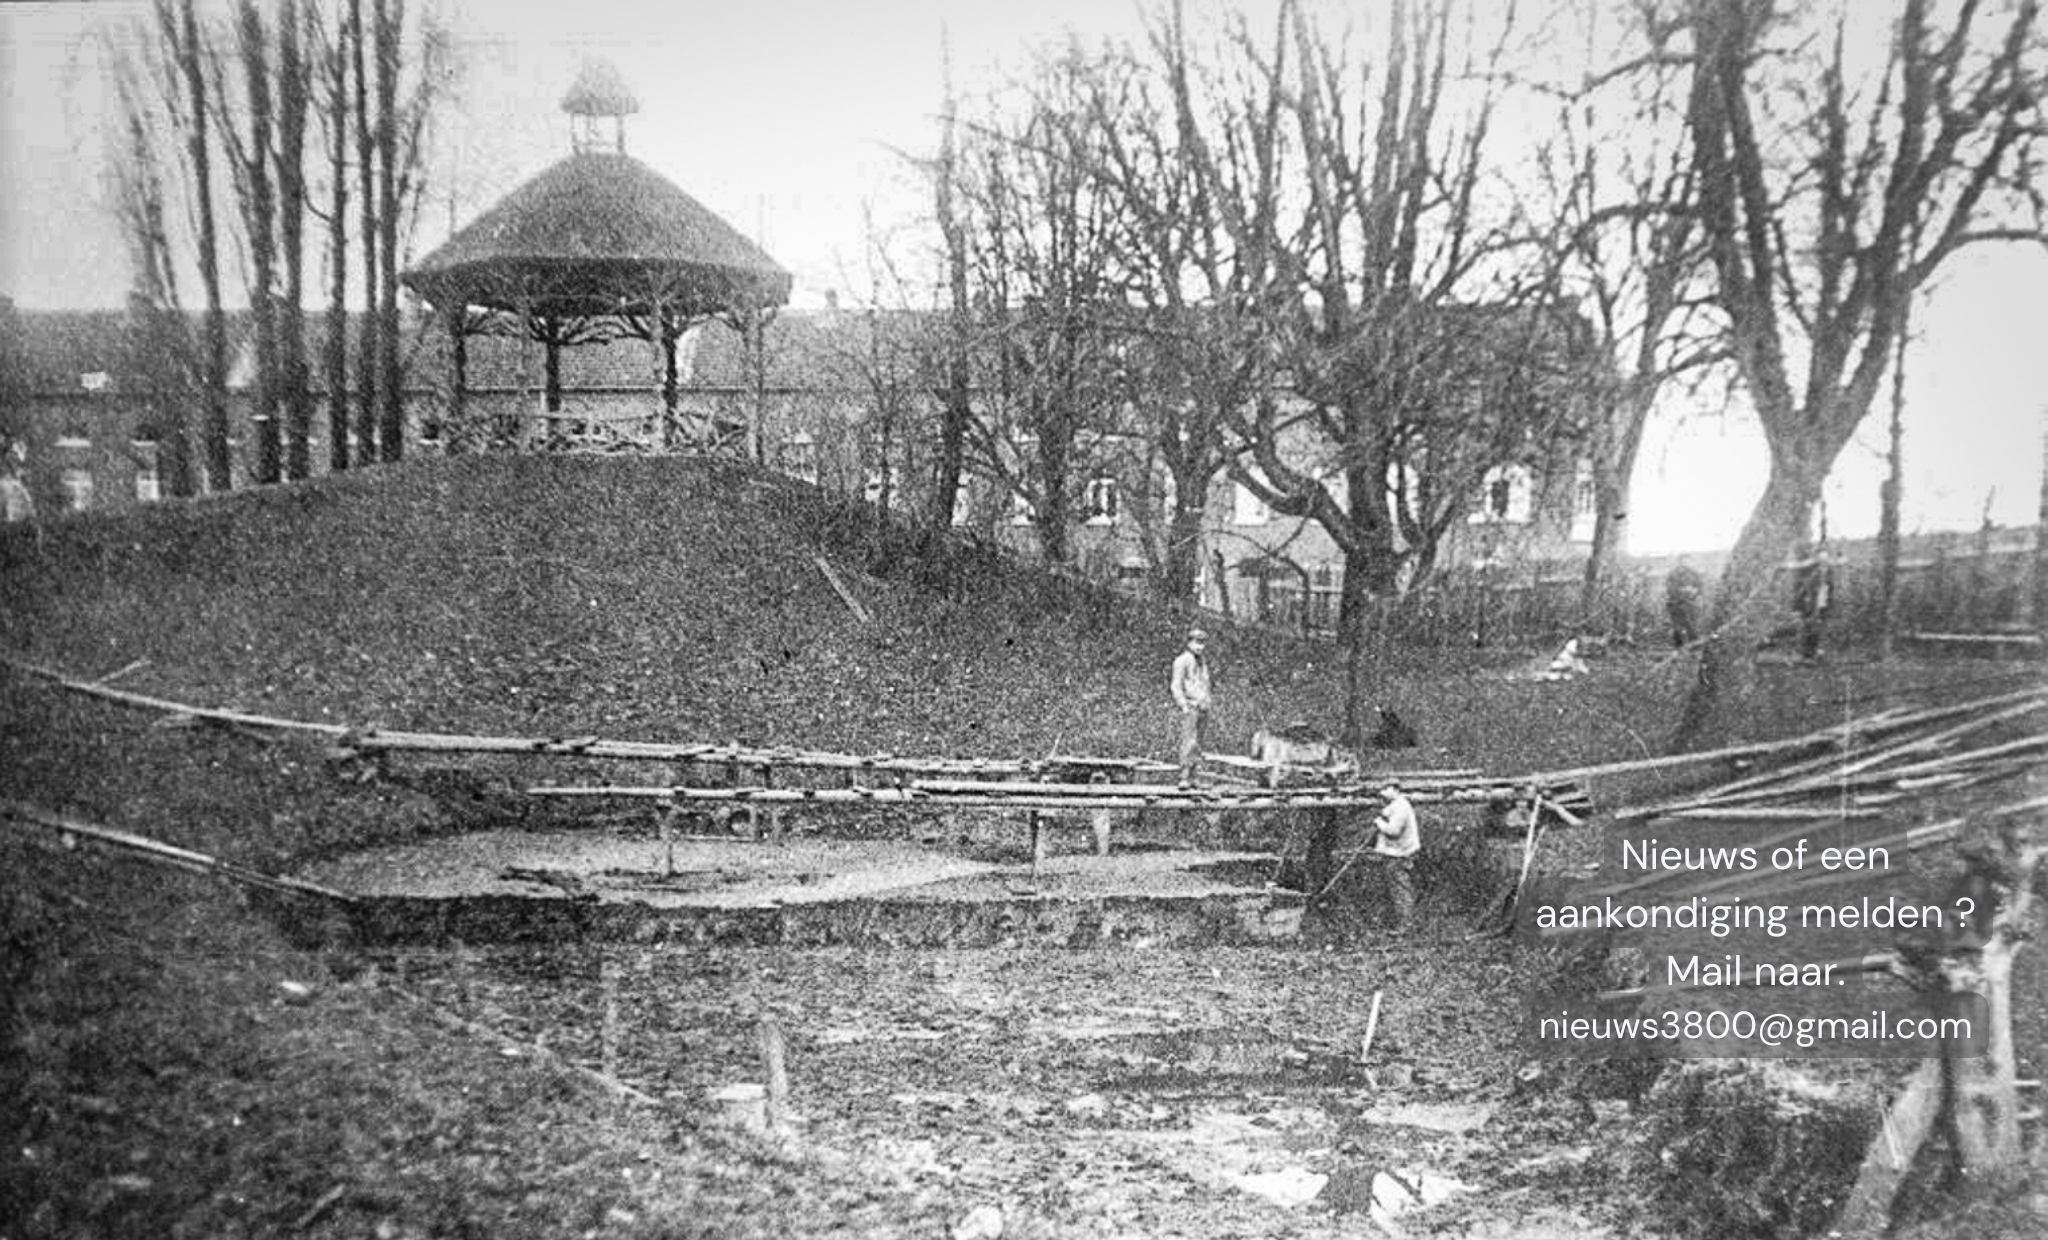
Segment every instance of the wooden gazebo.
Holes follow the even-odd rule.
[[[467,338],[476,334],[502,334],[537,342],[544,348],[544,409],[551,415],[562,412],[561,348],[634,337],[657,345],[661,356],[664,443],[672,441],[677,423],[678,387],[676,341],[691,326],[717,318],[744,332],[758,332],[768,313],[788,300],[792,277],[752,241],[654,170],[624,152],[624,121],[639,105],[609,64],[588,62],[561,104],[572,119],[572,153],[502,199],[403,274],[401,281],[433,306],[451,336],[450,418],[460,425],[467,386]]]

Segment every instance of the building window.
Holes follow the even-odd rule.
[[[870,469],[866,472],[863,492],[865,500],[872,504],[882,504],[885,495],[891,507],[900,505],[902,498],[899,476],[894,468],[882,469]]]
[[[1119,514],[1119,495],[1116,480],[1109,477],[1094,477],[1087,483],[1084,494],[1084,520],[1091,525],[1106,525],[1114,523]]]
[[[131,450],[135,466],[134,479],[134,495],[137,501],[145,503],[156,502],[161,499],[161,481],[159,467],[159,445],[154,439],[137,439],[131,442]]]
[[[88,466],[73,465],[63,468],[60,474],[60,485],[64,498],[66,511],[81,512],[88,510],[92,504],[94,485],[93,473]]]
[[[780,465],[784,472],[805,482],[816,484],[818,480],[818,457],[816,441],[806,432],[797,432],[782,443],[779,450]]]
[[[1270,523],[1274,518],[1271,508],[1243,483],[1237,483],[1234,488],[1233,523],[1239,525],[1262,525]]]
[[[1482,480],[1479,505],[1470,518],[1471,523],[1500,523],[1525,524],[1531,520],[1533,479],[1529,468],[1519,463],[1488,468]]]

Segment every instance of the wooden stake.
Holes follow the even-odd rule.
[[[1848,1200],[1830,1233],[1851,1238],[1883,1236],[1889,1229],[1891,1204],[1930,1131],[1940,1107],[1942,1074],[1940,1062],[1930,1057],[1917,1068],[1886,1113],[1880,1131],[1872,1141]]]
[[[865,607],[855,598],[836,570],[823,555],[814,553],[812,558],[814,563],[850,612],[862,624],[872,623],[872,617]]]
[[[1362,1039],[1359,1061],[1360,1067],[1364,1067],[1369,1056],[1375,1037],[1380,1015],[1383,991],[1376,989],[1371,997],[1367,1028]]]
[[[601,1070],[604,1076],[615,1080],[618,1076],[619,1022],[618,988],[619,976],[618,963],[609,955],[605,955],[601,963],[602,1017],[601,1038]]]
[[[663,854],[663,876],[672,878],[675,873],[674,822],[678,809],[672,797],[660,801],[657,813],[658,832]]]
[[[773,1016],[763,1016],[758,1023],[758,1039],[763,1062],[766,1085],[766,1116],[769,1132],[779,1135],[786,1133],[789,1119],[789,1083],[787,1071],[785,1038],[779,1022]]]
[[[97,825],[16,802],[0,800],[0,819],[50,832],[59,836],[87,840],[137,857],[145,861],[222,878],[241,884],[287,894],[310,896],[343,904],[354,903],[353,895],[301,880],[274,876],[208,855],[114,828]]]

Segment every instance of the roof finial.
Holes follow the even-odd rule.
[[[624,153],[624,117],[639,111],[638,101],[614,65],[606,59],[586,56],[576,79],[562,100],[561,108],[572,117],[572,149],[578,154],[601,151],[608,146],[618,153]]]

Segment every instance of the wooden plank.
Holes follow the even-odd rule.
[[[1781,820],[1836,820],[1881,818],[1881,811],[1865,808],[1822,808],[1706,805],[1674,809],[1658,816],[1665,819],[1757,822]]]
[[[0,662],[68,690],[121,704],[212,723],[278,731],[299,731],[338,738],[350,731],[346,726],[314,723],[233,710],[196,707],[170,700],[114,688],[95,682],[79,680],[56,671],[9,656],[0,656]]]
[[[862,624],[872,623],[872,616],[851,592],[834,567],[822,554],[813,553],[813,562],[849,611]]]
[[[347,904],[355,898],[343,892],[301,880],[270,875],[238,864],[116,828],[89,823],[18,802],[0,801],[0,818],[62,836],[77,837],[141,857],[152,862],[190,871],[221,877],[246,885],[289,894],[308,895]]]
[[[545,785],[526,788],[528,795],[571,798],[647,798],[751,804],[856,805],[896,805],[1055,810],[1131,809],[1148,808],[1195,811],[1232,809],[1375,808],[1381,803],[1375,792],[1347,796],[1320,790],[1297,793],[1178,789],[1162,785],[1156,794],[1145,797],[1103,797],[1036,793],[1023,784],[1016,793],[936,793],[913,788],[699,788],[650,785],[565,786]]]
[[[1936,719],[1952,717],[1995,705],[2048,694],[2048,690],[2037,686],[1964,703],[1899,714],[1895,709],[1879,712],[1800,736],[1775,741],[1749,743],[1690,753],[1537,772],[1528,778],[1555,782],[1694,765],[1702,762],[1790,753],[1819,745],[1838,744],[1858,734],[1886,733]]]
[[[1941,644],[1983,644],[2039,646],[2043,639],[2039,634],[2023,633],[2002,634],[1988,633],[1949,633],[1911,632],[1904,635],[1908,640]]]

